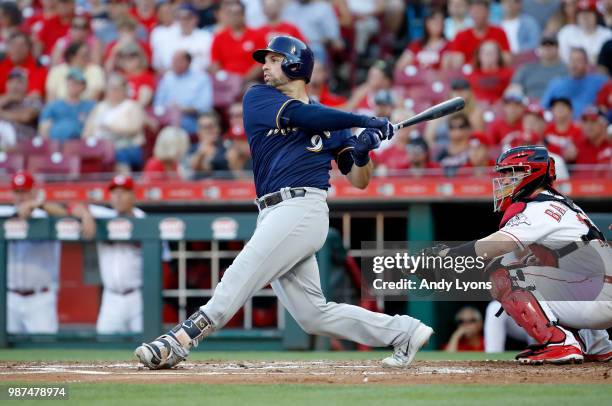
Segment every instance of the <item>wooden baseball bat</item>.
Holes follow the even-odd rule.
[[[462,110],[465,106],[465,100],[460,97],[456,97],[435,105],[405,120],[393,125],[394,131],[417,124],[421,122],[427,121],[439,118]]]

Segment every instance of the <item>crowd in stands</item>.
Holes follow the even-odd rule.
[[[262,80],[261,67],[250,55],[276,35],[288,34],[305,40],[318,58],[309,88],[313,100],[332,107],[399,120],[450,97],[462,96],[468,104],[460,113],[401,131],[391,142],[385,142],[373,156],[377,172],[384,175],[478,176],[489,173],[497,154],[508,147],[529,144],[545,144],[556,159],[559,177],[580,176],[575,163],[607,175],[612,171],[612,0],[420,0],[61,0],[0,1],[0,171],[10,173],[19,169],[76,176],[96,172],[143,172],[143,179],[236,177],[251,169],[249,150],[242,122],[242,95],[249,86]]]

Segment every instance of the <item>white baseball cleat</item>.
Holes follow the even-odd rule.
[[[167,369],[172,368],[182,361],[186,359],[188,351],[184,348],[171,335],[165,334],[150,343],[144,343],[135,349],[134,354],[144,366],[150,369]]]
[[[420,324],[406,342],[394,348],[394,353],[389,357],[382,360],[383,367],[404,368],[411,364],[416,354],[428,341],[431,336],[434,332],[432,328],[422,323]]]

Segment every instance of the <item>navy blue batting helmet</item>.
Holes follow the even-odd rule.
[[[303,42],[296,38],[289,36],[279,36],[273,38],[265,49],[254,50],[253,57],[259,63],[265,63],[265,56],[270,52],[281,54],[285,57],[281,67],[286,76],[292,79],[303,79],[308,83],[311,77],[314,65],[314,56],[310,48]]]

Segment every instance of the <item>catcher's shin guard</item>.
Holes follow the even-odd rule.
[[[171,368],[187,358],[189,352],[192,348],[197,346],[200,340],[210,334],[213,329],[213,325],[203,312],[197,311],[186,320],[155,340],[149,343],[144,343],[135,350],[135,354],[143,365],[151,369],[166,369]]]
[[[492,296],[500,302],[506,313],[533,338],[540,344],[551,344],[564,343],[566,339],[566,333],[553,322],[554,315],[548,313],[538,301],[532,292],[524,288],[519,287],[514,284],[509,274],[508,270],[504,267],[500,267],[491,272],[490,279],[492,286],[491,292]]]

